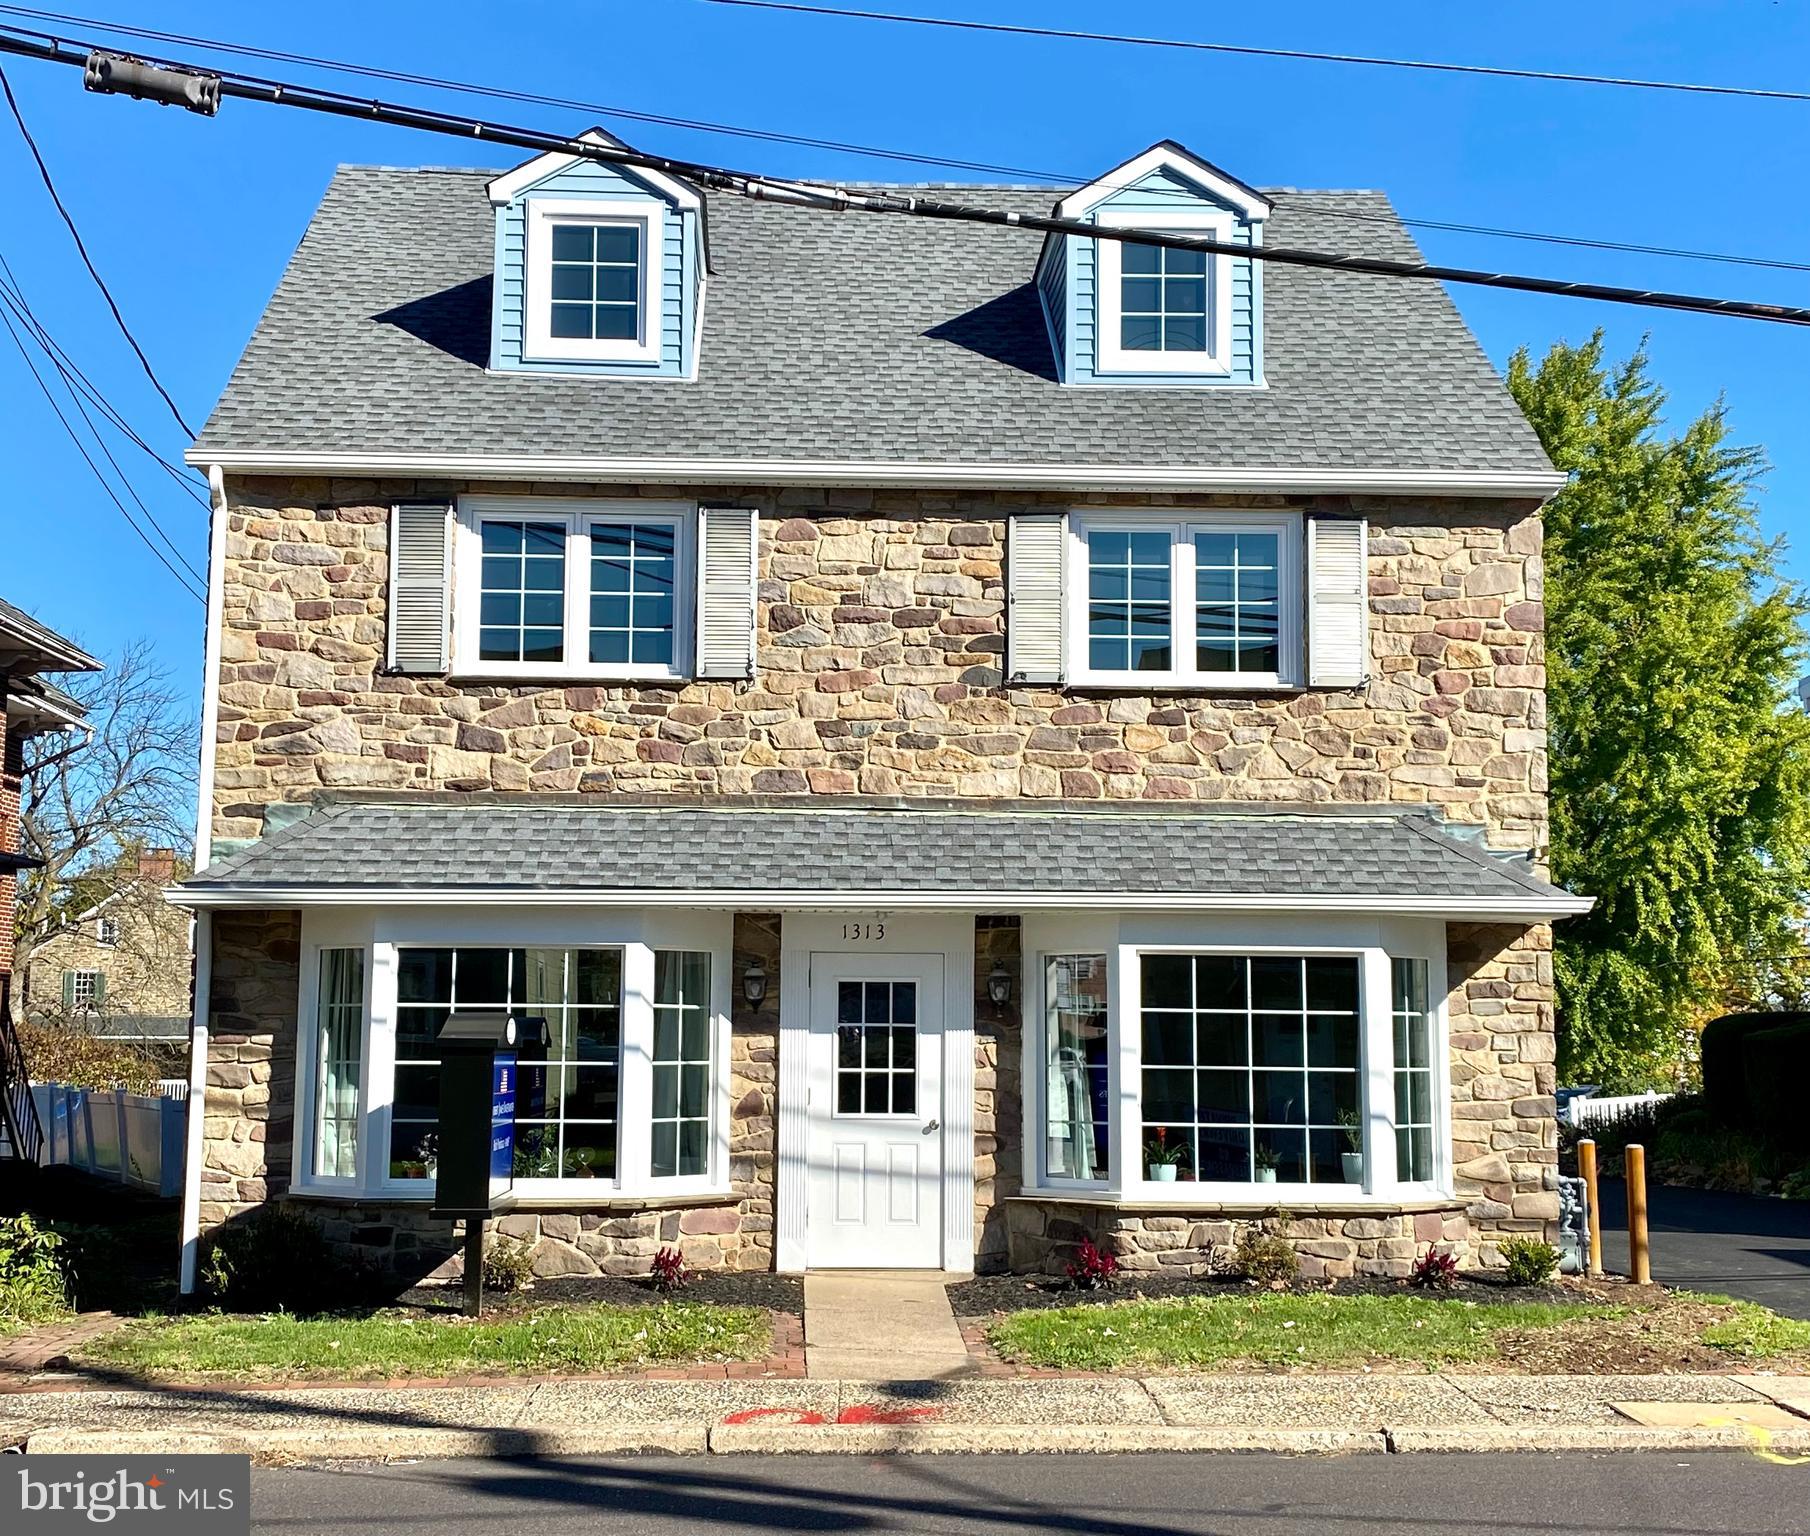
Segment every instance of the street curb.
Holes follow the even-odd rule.
[[[1611,1452],[1690,1451],[1718,1449],[1771,1450],[1783,1453],[1810,1452],[1810,1428],[1769,1431],[1735,1425],[1707,1427],[1659,1427],[1640,1425],[1506,1425],[1391,1429],[1386,1431],[1390,1451],[1399,1454],[1432,1452],[1603,1451]]]
[[[702,1454],[708,1450],[707,1426],[701,1421],[655,1421],[604,1428],[575,1428],[553,1424],[531,1424],[485,1429],[437,1428],[376,1428],[366,1425],[302,1429],[202,1428],[161,1431],[113,1431],[101,1429],[51,1429],[32,1433],[26,1445],[27,1454],[249,1454],[255,1461],[439,1459],[475,1457],[546,1457],[637,1453]]]
[[[1269,1452],[1288,1454],[1384,1453],[1388,1449],[1384,1433],[1360,1430],[1308,1428],[1230,1428],[1163,1425],[1002,1425],[968,1424],[850,1425],[718,1424],[710,1430],[709,1449],[715,1454],[824,1454],[981,1453],[985,1454],[1114,1453],[1182,1451]]]

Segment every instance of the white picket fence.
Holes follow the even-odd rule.
[[[160,1081],[151,1095],[136,1095],[117,1090],[88,1090],[55,1083],[33,1083],[32,1090],[43,1132],[40,1163],[69,1165],[97,1177],[118,1181],[168,1198],[181,1194],[185,1159],[188,1083],[176,1079]]]
[[[1673,1094],[1651,1091],[1638,1095],[1604,1096],[1592,1094],[1574,1098],[1566,1105],[1569,1123],[1578,1127],[1611,1124],[1624,1118],[1639,1109],[1671,1098]]]

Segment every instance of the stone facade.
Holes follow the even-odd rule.
[[[116,943],[101,944],[95,916],[55,935],[33,949],[17,1002],[20,1013],[53,1019],[63,1018],[63,972],[92,969],[106,978],[101,1015],[108,1018],[180,1018],[190,1014],[192,958],[189,915],[165,900],[164,889],[174,871],[162,882],[142,878],[124,886],[102,910],[119,925]]]
[[[265,806],[338,789],[476,789],[733,796],[754,793],[1431,804],[1455,821],[1484,825],[1500,846],[1544,850],[1546,776],[1540,525],[1530,504],[1369,504],[1372,680],[1366,689],[1234,696],[1103,694],[1003,686],[1005,517],[1040,500],[992,493],[802,491],[694,494],[761,509],[757,679],[751,686],[705,681],[675,687],[471,686],[436,678],[383,675],[389,502],[461,488],[430,484],[257,479],[231,481],[213,831],[222,839],[258,836]],[[1092,498],[1090,504],[1213,506],[1223,497]],[[491,493],[576,490],[487,484]]]
[[[645,489],[760,510],[757,679],[664,686],[502,685],[384,674],[388,512],[391,501],[480,489],[434,482],[231,479],[212,829],[220,840],[259,836],[269,806],[370,789],[736,796],[779,795],[1426,805],[1544,863],[1547,792],[1540,524],[1528,502],[1341,502],[1369,518],[1371,681],[1361,689],[1206,695],[1006,686],[1003,674],[1007,520],[1012,511],[1060,505],[1303,507],[1289,500],[977,493]],[[1495,1236],[1546,1227],[1556,1217],[1550,931],[1453,925],[1450,999],[1457,1204],[1398,1215],[1299,1215],[1285,1229],[1311,1274],[1401,1273],[1415,1244],[1445,1243],[1466,1260],[1495,1261]],[[732,1199],[672,1209],[650,1201],[516,1213],[501,1230],[529,1246],[540,1274],[645,1271],[657,1247],[676,1243],[696,1268],[772,1265],[779,918],[736,919],[736,970],[758,953],[772,984],[757,1014],[737,1000],[732,1067]],[[1023,996],[1016,920],[981,918],[976,943],[976,1267],[1057,1267],[1081,1231],[1112,1242],[1131,1268],[1204,1263],[1235,1234],[1221,1214],[1142,1212],[1017,1199],[1023,1143],[1019,1008],[987,1003],[985,977],[999,959]],[[288,1158],[295,995],[292,918],[218,919],[202,1223],[213,1227],[277,1190]],[[336,1206],[327,1218],[334,1236],[396,1268],[447,1273],[454,1259],[417,1210]],[[491,494],[633,496],[622,488],[484,484]],[[268,975],[248,974],[262,944]]]

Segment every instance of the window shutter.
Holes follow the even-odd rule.
[[[391,519],[388,645],[388,668],[399,673],[443,674],[448,671],[448,623],[450,603],[450,506],[445,503],[404,503],[394,506]]]
[[[1007,550],[1008,603],[1007,620],[1007,681],[1028,683],[1061,683],[1063,676],[1065,590],[1064,577],[1067,519],[1064,513],[1026,513],[1010,517]]]
[[[1352,687],[1362,684],[1369,675],[1367,632],[1367,525],[1362,519],[1309,518],[1307,530],[1309,686],[1317,687]]]
[[[61,973],[63,1006],[67,1010],[73,1010],[75,999],[75,972],[71,970],[66,970]]]
[[[95,1009],[99,1010],[105,1000],[106,992],[106,976],[104,972],[98,971],[94,973],[92,1002]]]
[[[757,536],[757,512],[749,508],[703,507],[699,514],[699,561],[696,677],[740,680],[754,676],[754,658]]]

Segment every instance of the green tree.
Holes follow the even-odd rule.
[[[1804,597],[1780,575],[1780,545],[1763,540],[1750,496],[1765,468],[1760,449],[1732,445],[1720,403],[1671,437],[1663,418],[1665,394],[1649,377],[1644,348],[1620,364],[1605,364],[1601,332],[1583,346],[1555,345],[1535,368],[1525,348],[1511,360],[1508,384],[1556,464],[1571,480],[1545,509],[1553,877],[1598,901],[1591,914],[1556,925],[1561,1077],[1631,1089],[1674,1078],[1689,1028],[1733,998],[1766,995],[1780,953],[1795,950],[1810,865],[1810,723],[1792,693],[1802,665]]]

